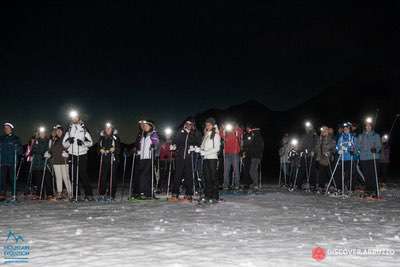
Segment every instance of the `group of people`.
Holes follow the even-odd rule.
[[[390,162],[390,148],[388,135],[380,136],[374,129],[374,122],[373,118],[366,118],[361,133],[357,133],[357,128],[354,123],[346,122],[340,125],[336,135],[334,129],[322,125],[318,134],[310,122],[305,123],[305,133],[299,138],[290,139],[287,133],[283,138],[279,153],[280,157],[280,185],[288,187],[290,191],[297,189],[309,191],[322,192],[328,194],[333,193],[337,195],[348,195],[353,192],[360,192],[364,198],[380,198],[380,188],[385,181],[387,167]]]
[[[127,157],[132,157],[128,192],[127,197],[132,200],[154,199],[155,192],[166,193],[169,201],[192,201],[195,194],[204,201],[216,203],[219,199],[219,171],[223,162],[223,189],[230,190],[239,189],[240,178],[245,171],[250,176],[254,187],[259,185],[259,170],[263,152],[263,140],[259,129],[248,126],[244,131],[236,124],[225,124],[219,129],[215,119],[209,117],[204,124],[204,130],[197,130],[195,121],[191,118],[185,121],[182,128],[176,132],[162,133],[157,132],[154,122],[147,120],[138,121],[138,134],[132,146],[121,144],[117,131],[111,123],[107,123],[101,132],[95,149],[98,168],[97,192],[94,198],[93,186],[88,173],[88,153],[95,144],[89,131],[77,112],[70,112],[71,121],[68,126],[55,125],[50,133],[43,127],[39,128],[27,145],[23,148],[20,139],[16,136],[14,126],[10,123],[4,123],[3,128],[4,133],[0,138],[0,200],[15,199],[17,195],[17,180],[19,179],[22,165],[28,166],[24,193],[34,200],[41,199],[55,200],[59,199],[80,200],[112,200],[116,197],[118,181],[125,180]]]

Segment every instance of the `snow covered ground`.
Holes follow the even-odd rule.
[[[400,266],[400,189],[385,191],[385,201],[371,202],[354,198],[345,200],[303,193],[291,193],[273,186],[268,186],[263,194],[253,195],[224,195],[226,202],[210,206],[202,206],[191,204],[173,204],[164,202],[99,204],[95,202],[78,204],[62,202],[52,203],[20,203],[15,206],[0,206],[0,242],[6,239],[9,228],[22,236],[30,245],[31,249],[28,263],[24,263],[19,266],[162,266],[298,266]],[[336,256],[328,255],[323,261],[319,262],[312,258],[312,249],[318,246],[327,249],[357,249],[380,248],[394,250],[395,254],[390,256]]]

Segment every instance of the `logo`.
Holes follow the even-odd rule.
[[[30,246],[25,240],[22,235],[18,234],[11,229],[9,229],[3,248],[3,251],[4,263],[27,263],[29,258],[28,259],[30,252]]]
[[[320,247],[316,247],[312,249],[312,258],[319,262],[323,261],[326,257],[326,250],[323,248]]]

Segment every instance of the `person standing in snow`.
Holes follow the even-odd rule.
[[[67,162],[69,155],[63,145],[64,130],[61,125],[57,125],[53,127],[53,131],[55,134],[50,141],[50,147],[49,151],[51,156],[51,160],[53,167],[56,180],[57,196],[57,200],[62,198],[63,185],[64,183],[69,199],[73,198],[72,197],[72,187],[69,174],[69,167]]]
[[[137,140],[135,144],[135,148],[137,152],[138,159],[137,163],[137,167],[135,166],[134,182],[133,191],[133,197],[137,199],[146,199],[154,197],[153,187],[154,183],[154,168],[153,170],[155,152],[158,148],[159,144],[159,137],[155,129],[155,124],[151,121],[141,120],[143,121],[139,121],[140,129],[141,130],[138,136]]]
[[[22,146],[19,137],[14,134],[14,126],[10,123],[3,123],[3,130],[4,134],[0,138],[0,201],[7,199],[7,192],[10,185],[13,185],[13,180],[16,174],[15,166],[17,166],[17,162],[15,162],[15,159],[19,159],[22,154]]]
[[[325,187],[329,180],[331,176],[331,169],[330,171],[331,162],[335,152],[336,143],[329,132],[329,128],[326,126],[322,126],[320,136],[317,141],[315,149],[314,148],[315,154],[315,159],[317,163],[316,170],[316,180],[314,184],[317,192],[325,190]]]
[[[90,201],[93,200],[93,194],[88,175],[87,170],[87,165],[88,159],[87,154],[89,149],[93,144],[92,138],[90,134],[83,121],[80,119],[79,114],[74,114],[71,117],[71,123],[63,139],[63,145],[67,150],[70,156],[69,161],[71,168],[71,177],[73,182],[72,184],[75,198],[79,192],[76,192],[76,183],[82,186],[85,194],[85,199]],[[79,181],[76,180],[79,178]]]
[[[196,130],[194,121],[189,119],[185,122],[182,130],[178,132],[173,141],[173,148],[176,148],[175,157],[176,169],[174,178],[171,182],[171,188],[172,196],[170,201],[177,201],[179,197],[181,181],[183,180],[183,185],[185,192],[185,201],[191,201],[194,193],[194,183],[193,179],[195,154],[198,150],[200,146],[201,142],[201,136]]]
[[[40,195],[46,195],[48,200],[54,200],[54,195],[52,183],[52,176],[51,172],[49,158],[50,160],[49,147],[49,139],[46,132],[44,128],[40,128],[36,134],[36,138],[32,145],[32,154],[33,158],[32,165],[32,177],[34,193],[33,199],[39,199]],[[41,187],[43,182],[43,188]],[[41,189],[43,190],[41,193]]]
[[[306,182],[308,182],[314,178],[313,176],[314,154],[315,154],[314,149],[318,138],[314,128],[313,127],[310,122],[306,122],[305,129],[305,133],[301,136],[300,141],[300,146],[302,159],[301,157],[300,162],[301,166],[300,169],[300,173],[298,177],[297,184],[298,188],[303,188],[303,184],[305,189],[310,189],[310,184]]]
[[[345,185],[349,186],[351,169],[352,170],[352,174],[354,174],[355,168],[354,156],[356,152],[356,139],[351,131],[352,125],[349,121],[343,124],[342,132],[339,136],[336,146],[336,150],[339,155],[344,162],[344,181]],[[342,190],[342,165],[340,161],[335,174],[335,179],[338,190]],[[354,179],[353,180],[354,183]]]
[[[120,152],[120,140],[117,134],[117,130],[109,123],[107,123],[103,131],[101,132],[99,142],[98,141],[99,148],[99,152],[101,156],[101,167],[99,176],[100,178],[98,187],[100,197],[105,199],[107,190],[112,200],[115,199],[116,192],[117,188],[117,171],[118,167]]]
[[[240,181],[240,157],[243,135],[243,131],[236,123],[232,123],[221,127],[220,131],[220,135],[224,145],[224,181],[223,186],[224,190],[232,189],[237,190],[239,189]],[[232,179],[232,183],[230,183],[231,170],[232,168],[233,174]]]
[[[246,159],[248,160],[245,161],[250,163],[249,173],[252,181],[250,188],[258,188],[260,183],[259,178],[259,168],[261,168],[261,162],[263,157],[264,147],[264,141],[259,128],[254,128],[250,125],[247,125],[246,129],[246,133],[244,137],[243,144],[243,151]]]
[[[358,136],[357,141],[357,148],[359,149],[360,157],[360,166],[366,180],[366,195],[370,197],[377,197],[377,173],[375,173],[375,169],[379,166],[380,155],[382,146],[381,139],[380,135],[373,130],[373,124],[366,121],[364,132]]]
[[[221,140],[216,122],[214,118],[208,118],[205,123],[205,127],[203,140],[201,146],[201,155],[204,159],[205,173],[205,200],[212,203],[219,200],[219,188],[217,175],[218,155],[220,150]]]
[[[283,137],[281,141],[281,146],[279,150],[280,164],[280,168],[281,176],[284,177],[284,184],[281,184],[281,186],[287,186],[288,171],[290,163],[289,157],[289,153],[291,148],[290,144],[289,135],[287,132]]]

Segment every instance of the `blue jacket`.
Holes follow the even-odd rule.
[[[15,151],[17,154],[17,160],[19,159],[22,154],[22,146],[19,137],[13,134],[9,135],[6,135],[0,136],[0,149],[1,161],[1,165],[8,166],[14,166]]]
[[[368,133],[366,132],[363,133],[358,136],[357,145],[357,147],[360,153],[360,160],[373,160],[373,154],[372,156],[371,148],[375,147],[377,151],[375,155],[376,159],[380,159],[380,154],[382,146],[381,142],[381,138],[379,134],[373,131]]]
[[[337,152],[338,152],[343,149],[343,160],[348,161],[352,159],[353,155],[356,150],[356,139],[353,134],[349,133],[348,134],[344,133],[341,133],[339,137],[337,142],[336,147]],[[350,152],[353,151],[353,153]]]

